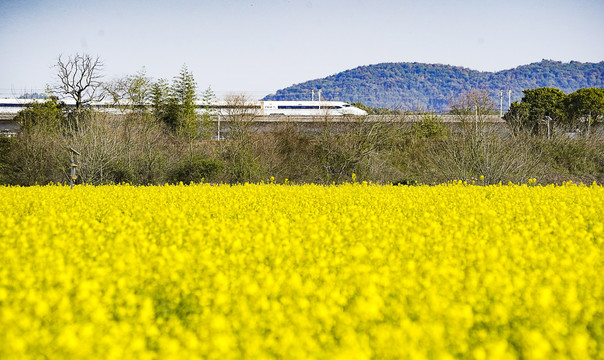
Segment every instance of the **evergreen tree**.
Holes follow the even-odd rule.
[[[194,78],[185,65],[183,65],[180,74],[174,79],[171,91],[171,102],[176,105],[175,114],[176,121],[175,124],[175,129],[179,135],[186,137],[190,139],[195,138],[197,135],[196,103],[197,99],[196,90],[196,84]]]
[[[168,119],[169,97],[170,89],[168,84],[165,79],[160,79],[154,83],[151,88],[151,95],[152,113],[155,119],[160,123],[164,123],[170,127],[172,127],[172,120]]]
[[[563,124],[565,120],[563,109],[563,102],[566,96],[560,89],[544,87],[542,88],[523,90],[524,95],[520,103],[514,102],[504,117],[512,129],[523,130],[529,131],[533,135],[539,135],[540,123],[546,121],[551,121],[555,124]]]
[[[67,108],[64,103],[58,100],[56,96],[51,96],[43,102],[35,102],[29,105],[26,109],[22,110],[15,116],[14,121],[19,124],[21,131],[26,132],[34,128],[34,127],[48,133],[57,131],[68,123],[65,114]]]
[[[210,138],[212,135],[214,130],[212,121],[217,115],[216,109],[212,106],[216,104],[216,97],[213,91],[209,85],[202,95],[202,100],[204,110],[201,116],[201,120],[200,122],[201,126],[200,135],[203,138]]]
[[[564,111],[569,124],[577,125],[579,122],[587,123],[588,127],[595,122],[601,122],[604,118],[604,89],[600,88],[583,88],[585,89],[580,89],[568,95],[564,101]]]

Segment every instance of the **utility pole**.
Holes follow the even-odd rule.
[[[552,120],[551,117],[547,116],[546,115],[544,120],[541,120],[545,122],[546,122],[547,126],[547,138],[549,141],[551,137],[550,126],[550,121]]]
[[[478,107],[476,104],[475,109],[475,131],[477,135],[478,132]]]
[[[319,110],[320,109],[321,103],[321,95],[322,89],[319,89],[318,92]]]
[[[500,118],[504,117],[503,116],[503,90],[500,90]]]
[[[75,180],[77,179],[76,170],[77,169],[78,165],[75,160],[78,158],[74,159],[74,153],[77,157],[81,154],[72,148],[69,148],[70,152],[71,167],[70,182],[70,188],[73,189]]]
[[[314,101],[314,97],[315,91],[313,90],[315,89],[311,90],[311,101]]]

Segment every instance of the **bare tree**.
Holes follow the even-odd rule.
[[[79,131],[85,114],[83,110],[84,106],[94,101],[99,101],[103,99],[104,95],[101,79],[101,72],[103,64],[97,55],[94,59],[91,55],[85,54],[76,54],[65,59],[60,55],[55,66],[57,70],[58,81],[52,89],[57,94],[72,98],[75,102],[75,106],[73,110],[68,112],[68,123],[73,131]]]
[[[75,108],[77,112],[85,105],[94,101],[99,101],[103,99],[102,82],[100,81],[103,64],[99,57],[93,57],[87,54],[77,54],[73,56],[69,56],[65,59],[60,55],[55,66],[57,70],[58,82],[53,89],[56,93],[70,97],[75,101]]]
[[[225,97],[226,105],[222,116],[225,122],[229,124],[229,139],[239,141],[249,139],[255,121],[258,116],[258,110],[251,99],[244,94],[230,94]]]
[[[341,118],[329,117],[325,118],[323,130],[316,140],[315,155],[320,162],[322,167],[318,180],[325,183],[338,182],[349,179],[352,173],[358,173],[362,164],[377,154],[380,148],[387,143],[393,128],[393,117],[387,116],[382,116],[378,119],[374,119],[367,116],[345,116]]]
[[[68,146],[79,150],[82,154],[79,158],[79,171],[82,182],[95,185],[106,183],[112,180],[108,175],[110,174],[112,165],[114,165],[124,151],[124,146],[121,140],[119,131],[120,123],[119,119],[113,118],[107,114],[97,113],[93,113],[88,123],[84,126],[68,140]]]
[[[493,114],[495,111],[495,104],[490,97],[488,91],[475,89],[468,92],[464,93],[456,99],[451,102],[451,114],[455,116],[462,126],[464,131],[471,129],[477,134],[479,130],[483,130],[485,121],[487,116]]]
[[[254,124],[258,115],[258,109],[250,99],[244,94],[230,94],[225,97],[226,104],[223,109],[221,117],[227,125],[227,137],[230,141],[223,142],[221,146],[222,157],[227,162],[226,172],[228,177],[227,181],[231,183],[241,183],[247,181],[255,181],[259,172],[259,157],[253,150],[254,146],[258,139],[254,134]]]

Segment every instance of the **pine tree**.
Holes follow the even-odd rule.
[[[196,103],[197,99],[196,90],[196,84],[193,76],[184,64],[178,77],[175,77],[173,83],[171,96],[173,102],[177,105],[176,116],[176,132],[180,135],[190,139],[195,138],[197,134]]]

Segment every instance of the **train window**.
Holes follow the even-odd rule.
[[[281,105],[277,107],[279,108],[277,109],[298,109],[296,110],[305,109],[303,110],[312,109],[338,109],[341,107],[337,106],[314,106],[290,105]]]

